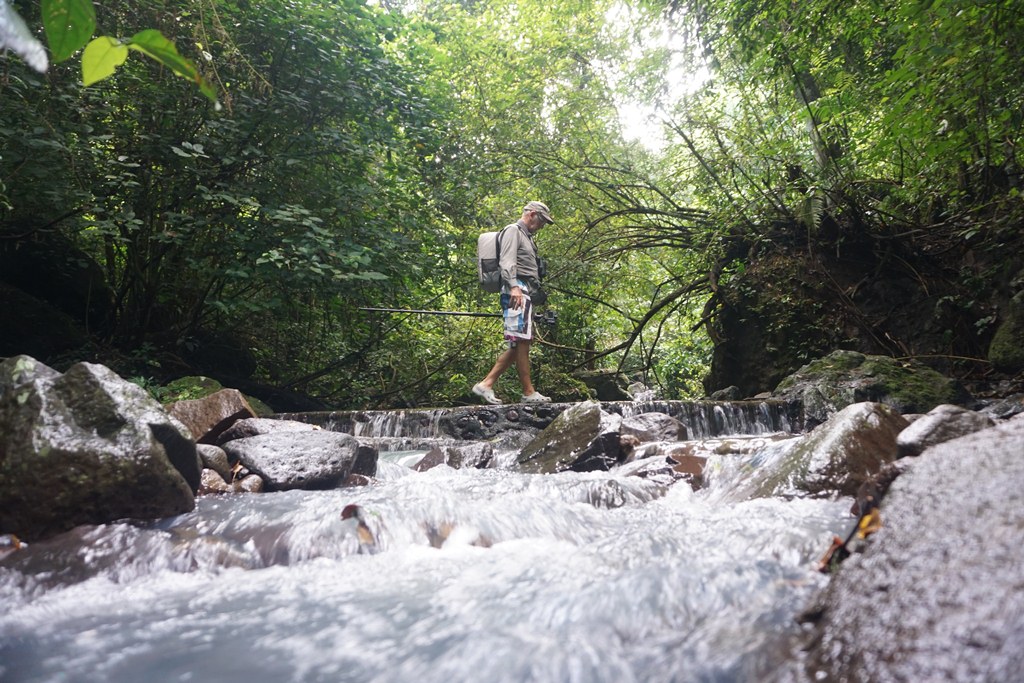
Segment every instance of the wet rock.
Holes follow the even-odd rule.
[[[194,492],[200,484],[199,458],[187,431],[140,387],[124,380],[104,366],[79,362],[62,375],[26,356],[17,356],[0,363],[0,515],[0,532],[12,532],[29,541],[50,536],[83,524],[100,524],[123,518],[155,519],[188,511],[194,508]]]
[[[775,468],[755,476],[757,496],[791,495],[803,492],[815,495],[841,494],[853,497],[862,483],[880,470],[883,465],[895,459],[897,455],[896,436],[909,425],[892,407],[883,404],[867,402],[848,406],[836,414],[827,422],[817,427],[795,446],[786,459]]]
[[[648,412],[622,418],[620,429],[621,435],[632,435],[637,437],[640,442],[663,441],[680,441],[688,439],[688,433],[685,425],[679,420],[664,413]]]
[[[1024,666],[1024,593],[1021,589],[1024,545],[1019,542],[1024,512],[1024,421],[1013,421],[931,447],[916,458],[900,460],[904,470],[881,502],[882,528],[869,538],[865,551],[846,560],[811,612],[818,620],[804,665],[806,680],[863,681],[1017,681]]]
[[[605,414],[596,401],[587,401],[575,405],[558,415],[553,422],[524,448],[517,459],[521,471],[535,473],[550,473],[568,470],[579,471],[606,470],[620,461],[619,428],[622,416]]]
[[[457,446],[447,445],[434,446],[427,453],[416,465],[413,469],[417,471],[425,471],[442,464],[458,469],[463,468],[483,468],[488,466],[493,455],[493,447],[490,443],[482,442],[476,442]]]
[[[232,488],[219,473],[211,469],[203,469],[201,477],[201,485],[198,494],[201,495],[230,493]]]
[[[294,420],[282,420],[266,418],[243,418],[236,421],[219,435],[216,440],[219,445],[231,440],[281,431],[308,431],[320,429],[318,426]]]
[[[709,399],[717,401],[732,401],[739,400],[743,397],[741,391],[738,386],[732,385],[715,391],[710,394]]]
[[[223,389],[203,398],[190,400],[178,401],[169,405],[166,411],[187,426],[195,442],[217,444],[219,436],[237,420],[255,417],[255,413],[242,394],[234,389]]]
[[[782,381],[772,394],[775,398],[803,401],[806,427],[822,423],[833,414],[849,405],[861,402],[877,402],[891,406],[901,413],[925,412],[940,404],[960,402],[967,397],[957,382],[919,363],[896,360],[888,357],[868,355],[850,351],[835,351],[824,358],[811,362]]]
[[[984,407],[980,412],[996,419],[1003,420],[1008,419],[1017,415],[1024,413],[1024,394],[1013,394]]]
[[[230,459],[237,459],[251,472],[262,477],[267,490],[308,489],[329,489],[341,485],[352,471],[359,448],[359,442],[351,435],[321,430],[276,432],[238,439],[222,444]]]
[[[620,459],[624,462],[628,462],[634,460],[637,453],[637,448],[643,443],[638,436],[630,434],[620,434],[619,441]]]
[[[376,476],[378,462],[379,452],[377,448],[371,445],[360,442],[357,449],[356,458],[351,471],[352,474],[361,475],[367,477],[372,477]]]
[[[250,474],[235,481],[230,485],[233,492],[242,493],[261,493],[265,488],[264,480],[259,476],[254,474]]]
[[[668,456],[668,461],[671,465],[674,471],[682,475],[690,483],[694,490],[702,488],[704,479],[704,471],[707,459],[699,456],[684,454],[674,454]]]
[[[434,447],[425,454],[416,464],[413,469],[420,472],[426,471],[440,465],[446,465],[448,461],[447,453],[439,447]]]
[[[928,447],[991,427],[995,422],[986,415],[957,406],[944,404],[936,407],[916,420],[900,433],[897,438],[898,453],[900,457],[918,455]]]
[[[196,449],[201,461],[203,468],[212,470],[226,480],[230,480],[232,475],[231,470],[231,465],[225,451],[220,447],[208,444],[197,444]]]

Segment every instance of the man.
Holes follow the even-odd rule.
[[[522,403],[547,403],[551,399],[535,390],[531,380],[529,353],[533,337],[533,321],[532,310],[533,300],[538,294],[541,275],[539,258],[534,236],[545,225],[554,222],[546,205],[538,201],[530,201],[524,208],[520,219],[502,230],[500,236],[501,253],[499,257],[502,285],[500,299],[504,321],[504,334],[509,346],[498,358],[494,366],[484,379],[472,387],[472,392],[490,404],[499,405],[503,403],[494,393],[493,386],[504,371],[515,364],[522,387]]]

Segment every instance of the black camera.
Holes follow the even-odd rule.
[[[554,309],[549,309],[544,311],[535,311],[534,316],[535,321],[541,324],[552,326],[557,325],[557,313]]]

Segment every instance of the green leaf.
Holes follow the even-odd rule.
[[[128,49],[117,40],[108,36],[100,36],[91,41],[85,48],[82,58],[82,67],[83,85],[88,86],[113,74],[116,68],[126,61],[128,54]]]
[[[68,58],[84,46],[95,30],[95,13],[91,0],[42,0],[41,6],[43,23],[54,62],[58,63]]]
[[[148,29],[138,32],[130,39],[129,47],[143,53],[172,70],[176,74],[197,84],[201,92],[213,102],[217,101],[216,92],[212,85],[202,77],[194,63],[178,53],[176,46],[159,31],[155,29]]]

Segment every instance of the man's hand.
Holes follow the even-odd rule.
[[[510,302],[512,310],[519,310],[523,308],[525,304],[525,299],[522,290],[519,286],[513,286],[510,290]]]

